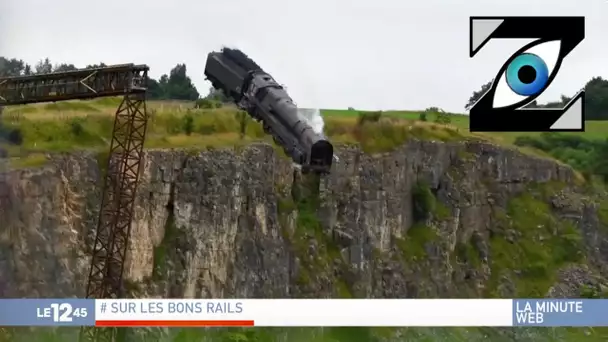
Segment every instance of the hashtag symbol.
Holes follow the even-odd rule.
[[[100,309],[101,313],[105,313],[107,304],[104,301],[102,304],[101,302],[101,306]]]

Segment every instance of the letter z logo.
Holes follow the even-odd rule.
[[[580,91],[564,108],[524,108],[547,89],[556,76],[564,58],[584,39],[585,31],[584,17],[470,17],[470,57],[472,58],[492,39],[536,39],[513,54],[500,69],[490,88],[470,109],[470,130],[474,132],[535,132],[558,131],[584,131],[584,90]]]

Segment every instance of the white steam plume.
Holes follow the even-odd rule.
[[[324,128],[324,120],[321,114],[319,109],[298,108],[298,114],[302,116],[313,129],[317,134],[324,134],[323,130]]]
[[[324,135],[324,127],[325,123],[323,118],[319,109],[298,108],[298,115],[305,119],[314,131],[315,133],[319,134]],[[334,154],[334,158],[337,162],[340,159]]]

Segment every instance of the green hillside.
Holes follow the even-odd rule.
[[[106,150],[112,130],[114,114],[121,98],[104,98],[90,101],[71,101],[54,103],[7,107],[2,116],[2,123],[9,128],[19,128],[23,139],[22,145],[9,147],[13,165],[19,167],[34,166],[44,163],[46,152],[65,152],[82,149]],[[390,151],[410,138],[442,140],[440,141],[475,139],[487,140],[506,146],[512,146],[524,137],[541,140],[540,134],[528,133],[470,133],[468,127],[468,116],[462,114],[438,113],[426,111],[393,111],[375,112],[350,109],[326,109],[321,111],[325,119],[325,131],[335,144],[357,144],[370,153]],[[191,101],[148,101],[147,106],[150,117],[146,148],[197,148],[237,146],[255,141],[271,141],[258,124],[232,106],[226,105],[208,109],[200,109]],[[586,127],[588,132],[560,134],[565,137],[578,137],[587,141],[602,141],[608,134],[608,121],[588,121]],[[527,152],[556,157],[555,151],[548,149],[530,148],[533,144],[527,143],[518,147]],[[568,150],[567,160],[572,158]],[[561,147],[558,152],[563,154]]]
[[[583,136],[588,139],[605,139],[608,135],[608,121],[586,121],[586,132],[571,132],[563,133],[561,134],[570,135]],[[329,117],[358,117],[363,111],[334,109],[325,109],[321,111],[324,116]],[[418,120],[422,111],[394,110],[389,111],[384,111],[383,115],[412,120]],[[468,115],[462,114],[457,114],[449,113],[451,120],[450,125],[468,131],[469,125]],[[518,132],[512,132],[508,133],[494,133],[506,141],[512,142],[516,137],[524,135],[538,136],[540,133]]]

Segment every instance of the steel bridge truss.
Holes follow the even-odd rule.
[[[146,91],[145,84],[147,77],[148,66],[144,65],[125,64],[91,69],[81,69],[67,72],[10,77],[0,79],[0,106],[83,99],[89,99],[112,96],[121,96],[127,94]]]
[[[116,96],[124,96],[116,114],[108,160],[104,177],[102,201],[92,255],[91,265],[86,293],[87,298],[119,298],[124,295],[122,279],[126,254],[128,247],[136,193],[142,161],[144,144],[148,118],[145,101],[148,66],[144,65],[125,64],[92,69],[82,69],[73,71],[29,76],[19,76],[0,79],[0,106],[14,105]],[[118,338],[117,329],[107,328],[86,328],[82,329],[81,340],[112,342]]]

